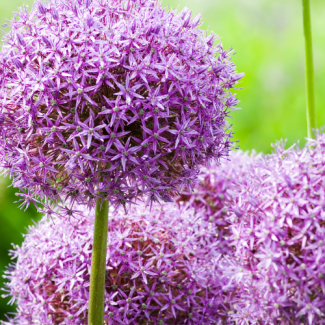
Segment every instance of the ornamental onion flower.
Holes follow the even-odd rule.
[[[237,193],[237,204],[242,213],[231,226],[233,234],[231,240],[236,250],[236,255],[243,261],[246,268],[259,280],[258,296],[257,303],[264,302],[264,309],[268,317],[264,319],[269,324],[296,324],[300,323],[312,325],[323,324],[325,317],[325,256],[324,252],[325,216],[324,205],[325,195],[324,185],[325,179],[325,134],[318,132],[316,140],[309,139],[306,146],[302,149],[292,147],[285,151],[283,143],[277,143],[275,154],[255,164],[254,172],[248,176],[250,183],[247,188],[243,187]],[[251,299],[252,304],[246,308],[245,313],[249,312],[249,308],[254,308],[254,303]],[[251,196],[256,204],[251,203]]]
[[[316,140],[309,139],[305,147],[284,149],[284,143],[277,143],[275,154],[262,157],[245,157],[241,154],[233,155],[230,163],[221,165],[221,174],[213,171],[203,174],[203,181],[192,196],[183,195],[180,199],[196,209],[197,213],[203,209],[205,213],[204,220],[211,220],[210,227],[216,227],[218,236],[215,241],[228,248],[223,252],[218,251],[234,265],[225,270],[226,276],[231,279],[236,287],[233,298],[230,302],[229,324],[261,324],[276,325],[307,324],[312,325],[323,324],[325,319],[325,256],[324,252],[325,216],[325,193],[324,188],[325,176],[325,134],[318,132]],[[208,235],[202,238],[206,243]]]
[[[196,212],[196,220],[192,222],[194,231],[196,235],[195,237],[203,248],[206,244],[208,248],[213,243],[214,249],[206,252],[206,256],[209,260],[212,254],[221,254],[229,256],[233,255],[234,249],[230,244],[229,239],[232,233],[230,227],[233,221],[232,215],[241,214],[236,202],[236,196],[239,191],[250,183],[249,177],[253,172],[253,161],[261,157],[254,152],[250,154],[239,151],[236,152],[231,152],[229,156],[229,161],[222,162],[220,166],[215,163],[211,164],[210,169],[203,168],[199,176],[199,184],[196,185],[193,192],[185,192],[177,198],[177,202],[182,206],[194,209]],[[200,222],[196,221],[200,219]]]
[[[236,73],[234,64],[230,62],[232,50],[224,50],[220,43],[215,45],[217,37],[200,30],[200,15],[191,18],[191,11],[186,8],[178,14],[174,11],[164,11],[159,1],[145,0],[122,1],[118,0],[80,0],[64,1],[52,0],[46,3],[37,1],[29,14],[26,7],[20,8],[11,22],[11,31],[5,35],[0,58],[0,163],[13,179],[13,185],[22,190],[22,204],[27,205],[37,198],[59,199],[91,205],[94,198],[107,198],[116,205],[124,204],[144,195],[151,201],[169,201],[172,194],[187,187],[192,188],[200,166],[228,155],[229,148],[233,146],[230,127],[225,119],[238,102],[232,90],[243,75]]]
[[[232,287],[226,277],[222,274],[225,264],[218,261],[207,262],[202,252],[195,243],[189,220],[195,216],[195,210],[181,210],[176,205],[165,204],[162,209],[155,208],[149,213],[144,211],[144,206],[133,208],[127,216],[120,210],[110,215],[107,245],[104,324],[149,324],[153,325],[172,324],[214,324],[227,317],[227,297],[232,295]],[[89,292],[91,250],[94,222],[94,211],[89,212],[76,209],[70,217],[64,209],[59,209],[54,213],[45,216],[39,224],[30,228],[22,247],[15,246],[11,254],[18,261],[7,270],[7,291],[12,297],[11,303],[17,301],[18,308],[16,316],[3,324],[14,324],[25,325],[39,322],[43,324],[86,324]],[[177,212],[183,213],[180,221]]]

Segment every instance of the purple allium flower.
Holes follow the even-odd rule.
[[[227,317],[227,302],[233,294],[233,284],[221,273],[226,264],[215,259],[208,263],[200,248],[196,245],[190,220],[195,217],[195,209],[183,210],[174,205],[166,204],[161,208],[155,208],[150,212],[144,211],[144,205],[140,208],[131,208],[128,215],[117,211],[111,214],[108,229],[106,268],[107,272],[105,294],[105,324],[149,324],[153,325],[170,324],[216,324]],[[86,324],[89,293],[90,266],[94,218],[94,212],[73,211],[72,215],[61,209],[44,217],[38,225],[32,226],[21,248],[16,246],[10,254],[18,260],[6,272],[8,280],[7,287],[8,295],[12,296],[11,303],[17,301],[18,308],[16,316],[4,324],[14,324],[25,325],[39,322],[43,324]]]
[[[234,266],[226,268],[224,274],[236,287],[232,299],[228,300],[230,305],[229,324],[261,324],[276,325],[307,324],[311,325],[325,324],[325,186],[325,134],[318,133],[316,140],[309,140],[306,146],[302,149],[292,147],[286,150],[283,143],[277,143],[275,154],[262,157],[243,159],[241,155],[232,155],[232,162],[220,165],[221,172],[215,173],[213,170],[203,175],[204,180],[192,196],[182,196],[181,200],[186,201],[199,212],[206,210],[204,220],[208,220],[212,216],[211,221],[217,220],[217,224],[211,223],[211,227],[217,227],[217,241],[228,247],[224,252],[218,251]]]
[[[265,300],[260,299],[260,288],[264,286],[260,280],[247,266],[240,255],[236,253],[236,247],[232,244],[235,231],[233,224],[238,222],[238,218],[245,213],[238,200],[238,194],[242,191],[247,193],[247,203],[256,207],[258,201],[250,192],[250,177],[254,176],[254,163],[262,157],[253,152],[249,155],[240,151],[230,153],[230,161],[222,162],[220,166],[213,164],[209,170],[203,168],[200,178],[200,184],[196,186],[193,193],[185,193],[180,196],[177,201],[182,207],[189,210],[193,209],[196,213],[186,215],[185,220],[187,226],[193,233],[192,240],[200,250],[202,258],[217,264],[218,275],[223,294],[223,306],[226,311],[223,318],[219,318],[222,324],[229,325],[256,324],[261,325],[272,324],[267,321],[268,310],[264,306]]]
[[[236,204],[236,200],[237,192],[241,190],[245,184],[249,184],[249,179],[247,176],[254,160],[260,157],[253,152],[251,155],[238,151],[236,152],[230,152],[229,161],[222,162],[220,166],[213,162],[210,169],[203,168],[199,177],[200,183],[196,185],[193,192],[184,193],[176,199],[178,203],[187,207],[192,208],[196,211],[196,218],[201,221],[192,221],[193,229],[196,234],[196,239],[201,243],[202,247],[206,246],[214,245],[214,250],[207,252],[206,258],[211,258],[211,253],[232,256],[234,250],[230,243],[229,239],[232,233],[230,227],[233,221],[232,214],[241,214],[240,209]]]
[[[238,102],[231,90],[243,74],[236,74],[234,64],[230,62],[231,51],[224,50],[221,44],[214,45],[215,35],[206,36],[206,32],[200,30],[200,15],[191,19],[191,11],[185,9],[179,14],[175,11],[164,11],[159,1],[148,0],[120,1],[109,0],[65,1],[52,0],[46,3],[37,1],[29,14],[23,6],[11,22],[12,29],[4,38],[5,43],[0,54],[1,77],[0,92],[0,161],[12,178],[14,186],[23,189],[28,188],[28,193],[22,194],[23,204],[28,205],[33,198],[68,199],[82,203],[91,203],[95,197],[109,197],[114,204],[124,204],[144,194],[148,197],[148,201],[170,201],[170,195],[187,187],[191,187],[201,165],[228,155],[229,148],[233,146],[229,126],[225,119]]]
[[[325,324],[325,213],[324,209],[325,195],[325,134],[317,133],[317,140],[308,140],[307,145],[302,149],[292,147],[285,151],[283,143],[278,143],[274,154],[254,163],[254,168],[247,177],[250,182],[247,186],[243,185],[237,193],[236,203],[243,215],[239,217],[232,215],[236,220],[231,227],[233,234],[231,240],[236,250],[235,255],[243,261],[243,265],[259,280],[255,288],[251,287],[251,292],[258,289],[258,304],[262,302],[267,316],[264,320],[269,324]],[[254,303],[248,308],[253,308]]]

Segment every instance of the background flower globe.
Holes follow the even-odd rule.
[[[222,271],[226,268],[226,262],[212,261],[208,263],[193,239],[193,233],[186,221],[186,212],[182,210],[183,222],[178,220],[177,207],[167,204],[163,210],[156,209],[144,215],[144,205],[140,208],[132,208],[127,216],[120,212],[115,212],[110,219],[107,246],[105,294],[105,324],[150,324],[154,325],[169,324],[216,324],[218,320],[227,319],[227,297],[233,295],[229,279]],[[9,280],[7,284],[8,294],[12,296],[12,304],[16,299],[18,307],[16,316],[5,324],[17,324],[22,325],[37,322],[44,324],[86,324],[89,293],[89,277],[94,219],[94,211],[86,212],[75,210],[74,215],[75,219],[69,218],[64,210],[59,210],[49,218],[45,216],[39,224],[30,228],[22,247],[16,246],[11,255],[17,259],[17,263],[12,265],[6,273]],[[195,212],[187,211],[189,221]]]
[[[243,74],[236,74],[234,64],[230,62],[231,50],[224,51],[221,44],[214,45],[216,37],[200,30],[200,15],[191,18],[191,11],[184,9],[180,14],[162,9],[159,1],[74,0],[65,2],[53,0],[46,3],[37,2],[29,14],[26,8],[20,8],[11,23],[11,30],[4,38],[5,43],[0,54],[1,81],[0,90],[0,141],[2,166],[6,168],[13,179],[14,186],[24,190],[23,201],[27,205],[37,197],[55,199],[71,199],[80,203],[89,203],[92,199],[109,197],[112,203],[125,204],[144,194],[148,197],[148,201],[169,201],[172,193],[191,186],[196,177],[200,165],[227,155],[232,144],[230,127],[225,119],[238,102],[231,90]]]
[[[208,259],[219,259],[219,263],[225,266],[223,274],[228,278],[228,284],[224,287],[232,290],[232,294],[226,301],[230,304],[228,324],[275,324],[321,324],[324,319],[325,282],[324,237],[325,204],[324,183],[324,161],[325,135],[319,132],[316,140],[310,140],[303,149],[290,148],[286,150],[281,142],[276,145],[274,154],[263,156],[253,153],[249,156],[240,152],[230,154],[231,161],[222,163],[216,172],[213,165],[211,170],[203,171],[200,180],[200,185],[196,185],[193,193],[184,194],[178,198],[178,202],[195,210],[193,227],[198,247],[209,247],[211,251],[203,254]]]
[[[261,157],[254,152],[251,153],[239,151],[231,151],[228,159],[218,164],[215,162],[211,164],[210,168],[203,168],[198,178],[199,182],[195,186],[193,192],[185,192],[176,199],[177,203],[185,209],[193,209],[195,212],[192,219],[187,215],[185,219],[190,222],[198,244],[204,249],[206,246],[206,254],[207,259],[218,256],[221,254],[229,257],[234,255],[234,249],[230,242],[230,236],[232,235],[231,226],[237,216],[241,214],[236,201],[237,193],[250,183],[249,177],[252,172],[253,166],[253,162]]]
[[[324,323],[325,307],[325,256],[324,252],[325,212],[324,168],[325,164],[325,137],[324,133],[318,133],[315,140],[310,139],[303,149],[290,148],[285,151],[283,143],[277,143],[275,155],[267,156],[263,160],[255,161],[253,172],[247,176],[250,182],[246,187],[244,183],[242,188],[237,188],[236,201],[237,206],[241,213],[234,217],[231,227],[232,236],[230,240],[235,250],[235,256],[242,261],[243,268],[250,272],[254,280],[247,293],[247,300],[250,304],[237,305],[237,312],[243,316],[253,310],[264,310],[264,320],[269,324],[296,324],[301,323],[313,325]]]

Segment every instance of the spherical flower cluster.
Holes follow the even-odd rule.
[[[254,152],[250,155],[241,151],[231,152],[228,161],[222,162],[220,166],[213,162],[210,169],[203,168],[199,176],[199,184],[196,185],[193,192],[185,192],[176,200],[179,204],[189,208],[193,208],[196,212],[196,219],[200,219],[200,223],[194,220],[192,222],[196,236],[195,237],[202,246],[206,246],[214,245],[214,249],[207,252],[207,258],[210,258],[211,254],[221,254],[231,256],[234,250],[229,241],[230,235],[232,234],[230,226],[234,220],[234,216],[242,214],[236,205],[236,198],[237,192],[241,190],[245,184],[248,185],[249,179],[247,176],[253,167],[253,161],[261,157]]]
[[[195,193],[187,196],[183,195],[180,200],[185,201],[198,212],[204,210],[205,220],[210,220],[211,227],[215,227],[217,236],[216,245],[224,258],[230,260],[230,267],[225,269],[226,276],[234,281],[233,299],[229,301],[230,311],[228,320],[229,324],[259,324],[278,325],[307,324],[312,325],[325,324],[325,215],[325,134],[318,134],[316,140],[309,140],[306,146],[302,149],[292,147],[285,151],[283,143],[278,143],[274,154],[261,157],[246,157],[241,154],[232,156],[232,161],[221,165],[218,174],[213,170],[203,175],[201,185],[196,187]],[[224,251],[219,249],[226,246]]]
[[[232,226],[232,242],[236,250],[236,256],[243,260],[246,269],[250,270],[255,278],[259,280],[258,298],[251,302],[250,306],[246,306],[244,312],[248,313],[259,305],[263,302],[263,318],[269,324],[325,324],[325,185],[325,134],[318,133],[316,140],[309,140],[306,146],[302,149],[296,148],[284,149],[283,143],[277,144],[275,154],[255,163],[254,174],[249,175],[249,194],[244,187],[237,193],[237,203],[242,214]],[[249,199],[250,195],[254,199],[255,205]]]
[[[236,74],[234,64],[230,62],[231,51],[223,49],[221,44],[214,45],[215,37],[197,28],[201,25],[199,14],[191,19],[191,11],[185,9],[178,14],[174,11],[164,11],[159,1],[149,0],[122,1],[118,0],[76,0],[66,1],[52,0],[46,3],[37,1],[29,14],[24,6],[10,22],[12,30],[5,35],[0,59],[0,161],[13,179],[13,185],[25,191],[22,195],[24,204],[29,204],[35,197],[76,201],[80,203],[90,203],[96,197],[107,198],[115,204],[123,204],[145,194],[149,201],[169,201],[172,194],[187,187],[191,188],[200,166],[227,155],[232,144],[230,127],[225,119],[238,102],[231,90],[243,74]]]
[[[155,207],[151,213],[143,213],[144,208],[132,208],[128,215],[116,211],[109,220],[107,245],[105,299],[105,324],[144,324],[148,325],[179,324],[214,324],[227,317],[227,299],[232,295],[233,287],[222,273],[226,265],[216,260],[207,261],[193,239],[193,230],[189,221],[194,218],[195,210],[181,210],[173,205],[165,204],[162,210]],[[89,293],[89,278],[94,217],[93,211],[88,213],[75,210],[72,218],[67,218],[66,211],[58,210],[50,219],[46,215],[39,224],[31,228],[21,248],[17,246],[11,253],[17,259],[17,263],[11,266],[6,276],[10,280],[7,284],[8,294],[12,296],[12,303],[17,300],[18,310],[15,318],[3,324],[14,324],[25,325],[38,322],[45,325],[60,324],[86,324]],[[182,212],[182,220],[179,219],[177,212]]]
[[[245,201],[249,206],[258,204],[250,188],[255,172],[256,164],[263,157],[254,152],[250,154],[239,151],[230,153],[230,161],[223,162],[220,166],[213,164],[210,169],[203,169],[200,178],[200,184],[196,186],[193,193],[187,193],[180,196],[177,201],[189,209],[194,209],[196,220],[186,217],[190,222],[195,235],[193,239],[198,247],[203,248],[202,255],[208,260],[217,261],[219,275],[225,281],[222,288],[224,295],[224,304],[227,310],[227,314],[220,324],[227,325],[270,325],[268,314],[264,307],[265,300],[260,297],[264,285],[249,268],[236,249],[233,239],[238,220],[244,215],[238,193],[245,193]]]

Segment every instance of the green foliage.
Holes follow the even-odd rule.
[[[221,40],[225,48],[233,47],[237,53],[234,58],[238,71],[246,73],[243,82],[239,85],[245,89],[237,91],[241,100],[239,105],[242,109],[233,113],[234,118],[231,122],[236,133],[235,138],[239,140],[241,149],[246,150],[255,149],[266,153],[270,152],[270,143],[281,138],[287,138],[290,145],[299,140],[303,143],[307,133],[304,61],[304,46],[301,1],[291,0],[229,0],[225,1],[197,0],[163,0],[164,5],[176,8],[179,3],[179,10],[185,6],[192,9],[194,13],[201,13],[204,23],[203,28],[207,28],[222,36]],[[13,188],[8,189],[9,181],[0,180],[0,218],[2,227],[0,229],[0,274],[9,263],[8,250],[11,242],[19,245],[24,238],[20,234],[26,232],[24,228],[31,223],[31,218],[37,219],[35,208],[31,208],[25,213],[17,208],[17,204],[12,203],[17,200]],[[325,51],[325,13],[323,0],[312,0],[311,4],[312,24],[314,50],[316,103],[318,123],[318,127],[323,126],[325,119],[325,112],[322,108],[325,101],[325,80],[323,76],[325,72],[325,60],[323,59]],[[6,18],[12,18],[12,11],[24,3],[31,5],[33,0],[13,0],[9,1],[0,1],[0,24],[4,23]],[[14,310],[6,305],[8,299],[0,299],[0,319],[5,319],[3,313]]]
[[[178,4],[180,9],[186,6],[196,13],[201,13],[204,23],[203,28],[208,28],[220,36],[225,48],[233,47],[236,53],[234,60],[237,66],[237,70],[246,74],[240,86],[245,89],[237,91],[241,101],[239,105],[242,109],[233,113],[233,121],[236,139],[240,140],[240,148],[244,150],[255,149],[266,153],[271,152],[270,144],[281,138],[288,139],[288,143],[292,144],[299,140],[303,143],[307,133],[304,54],[304,45],[301,1],[291,0],[229,0],[225,1],[197,0],[163,0],[163,4],[176,8]],[[325,101],[325,81],[323,77],[325,70],[325,62],[323,58],[325,53],[325,35],[323,31],[325,27],[324,0],[311,0],[312,27],[314,50],[316,104],[318,121],[318,128],[325,124],[325,112],[322,108]]]

